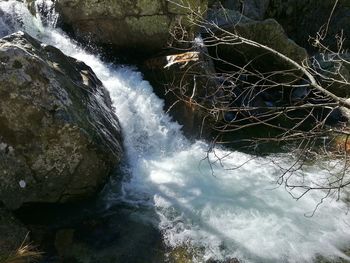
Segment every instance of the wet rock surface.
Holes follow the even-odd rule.
[[[165,110],[171,115],[183,126],[182,129],[186,136],[190,138],[209,138],[211,133],[210,128],[210,124],[216,116],[210,116],[198,106],[198,103],[211,104],[209,97],[213,95],[218,84],[215,78],[215,70],[214,65],[208,54],[206,49],[197,48],[196,51],[180,53],[169,53],[167,56],[157,57],[147,60],[144,67],[145,76],[151,81],[152,85],[155,89],[156,94],[165,100]]]
[[[119,162],[122,156],[121,131],[117,118],[113,112],[109,95],[90,68],[83,63],[66,56],[55,47],[43,45],[25,33],[15,33],[0,40],[0,199],[8,208],[15,209],[26,203],[52,203],[73,201],[83,199],[96,193],[106,181],[110,172]]]

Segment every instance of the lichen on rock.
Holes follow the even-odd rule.
[[[51,203],[78,200],[94,194],[103,185],[112,169],[119,163],[122,155],[121,132],[117,117],[114,115],[108,93],[89,67],[81,62],[66,56],[56,48],[42,44],[25,33],[15,33],[0,40],[0,94],[1,98],[0,113],[0,199],[8,208],[15,209],[25,203],[42,202],[47,202]]]

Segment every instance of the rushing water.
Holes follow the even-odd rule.
[[[297,202],[282,188],[275,188],[275,182],[279,171],[263,159],[253,159],[247,154],[217,149],[217,154],[223,156],[229,154],[224,161],[227,166],[233,166],[248,162],[239,169],[227,171],[217,163],[211,166],[205,161],[207,145],[203,142],[189,143],[183,136],[179,125],[163,112],[163,103],[153,92],[149,83],[143,80],[140,73],[128,67],[119,67],[105,63],[96,55],[87,52],[59,30],[43,26],[39,18],[32,17],[25,5],[16,1],[0,1],[0,32],[2,36],[17,30],[24,30],[41,41],[59,48],[66,54],[83,61],[90,66],[109,91],[122,126],[127,157],[127,164],[121,195],[110,194],[109,202],[125,202],[137,207],[153,207],[159,218],[157,227],[162,231],[166,244],[172,247],[185,246],[198,248],[202,255],[197,261],[202,262],[208,258],[221,259],[236,257],[245,262],[312,262],[318,254],[327,257],[339,256],[346,258],[340,250],[350,246],[350,221],[345,212],[345,204],[330,199],[325,202],[312,217],[304,216],[314,210],[323,195],[317,192],[310,193]],[[322,177],[322,172],[315,168],[307,175],[316,178]],[[47,21],[55,21],[56,16],[49,12],[53,19]]]

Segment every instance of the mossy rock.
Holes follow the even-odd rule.
[[[26,203],[53,203],[80,200],[95,194],[104,184],[110,173],[118,164],[122,156],[121,130],[117,118],[113,112],[110,98],[107,92],[90,68],[81,62],[66,56],[56,48],[42,44],[25,33],[15,33],[0,40],[0,94],[1,98],[0,111],[0,200],[9,208],[17,208]]]
[[[88,40],[100,45],[107,45],[117,51],[125,50],[132,51],[138,51],[144,54],[153,54],[161,51],[167,47],[172,38],[172,32],[177,22],[181,20],[185,26],[185,29],[193,36],[195,30],[193,26],[186,22],[190,10],[179,6],[166,0],[139,0],[117,1],[71,0],[60,0],[56,2],[56,8],[60,15],[60,22],[66,30],[71,30],[80,40]],[[207,6],[207,0],[184,0],[184,6],[190,7],[199,12],[205,13]]]

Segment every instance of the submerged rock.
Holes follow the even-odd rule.
[[[42,44],[25,33],[18,32],[0,40],[0,201],[13,210],[25,203],[42,202],[49,203],[64,202],[82,199],[97,192],[105,182],[110,172],[120,161],[122,154],[121,133],[118,121],[112,110],[111,101],[107,92],[90,68],[83,63],[65,55],[56,48]]]

